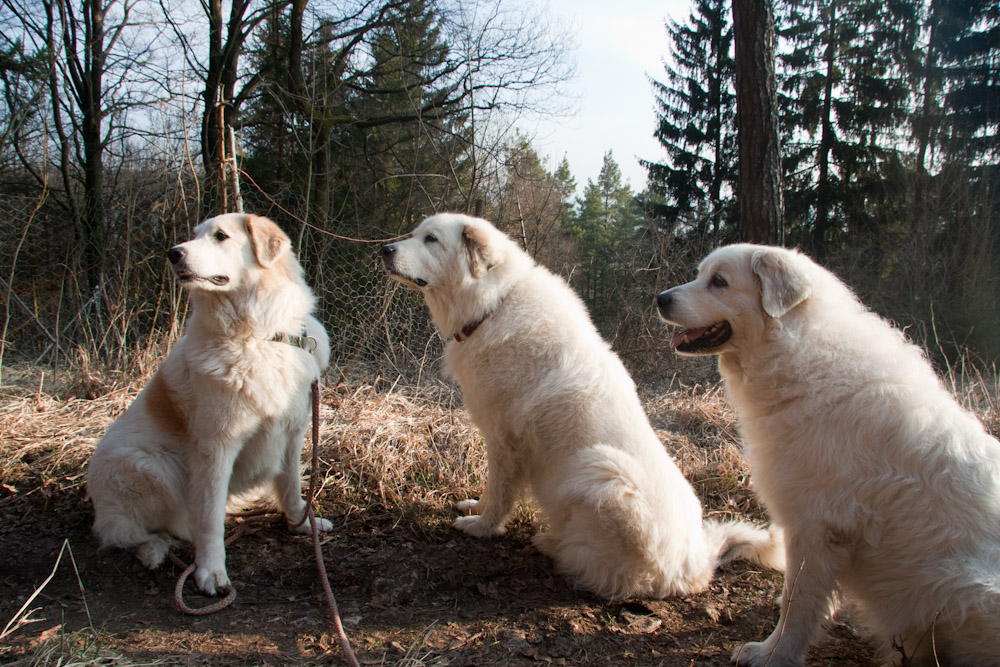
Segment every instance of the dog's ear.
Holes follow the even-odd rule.
[[[491,240],[489,230],[472,224],[465,224],[462,237],[469,257],[470,272],[474,278],[479,278],[501,261],[502,253]]]
[[[256,259],[260,265],[266,268],[271,266],[279,256],[291,248],[290,238],[282,231],[278,225],[269,219],[261,216],[248,215],[246,219],[246,228],[252,244]]]
[[[811,285],[808,277],[802,269],[802,259],[794,253],[781,248],[763,248],[754,252],[751,259],[751,270],[760,279],[762,304],[765,312],[773,318],[779,318],[811,295]]]

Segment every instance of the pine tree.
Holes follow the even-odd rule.
[[[786,219],[793,234],[810,245],[816,254],[822,255],[835,234],[863,222],[867,185],[879,179],[884,162],[890,158],[897,140],[897,130],[905,116],[910,98],[906,78],[912,59],[917,12],[914,0],[886,3],[879,0],[789,0],[780,5],[779,34],[787,47],[779,57],[783,66],[780,86],[784,113],[786,196]]]
[[[994,0],[928,0],[925,14],[916,76],[919,104],[913,119],[913,138],[916,144],[915,173],[911,175],[912,196],[901,209],[906,212],[908,238],[926,239],[921,263],[944,277],[922,303],[933,304],[933,314],[963,333],[961,345],[995,354],[1000,353],[995,332],[1000,323],[1000,140],[1000,8]],[[899,281],[912,292],[921,296],[931,290],[914,279],[907,283],[904,275]]]
[[[398,220],[403,228],[409,228],[424,212],[457,206],[458,196],[450,191],[454,176],[466,169],[462,156],[470,139],[464,115],[426,114],[413,122],[403,123],[391,122],[374,124],[366,133],[363,148],[365,165],[372,171],[377,183],[371,205],[378,217],[387,221]],[[405,4],[392,18],[389,25],[378,32],[373,41],[373,65],[355,102],[360,107],[371,106],[359,116],[387,118],[406,117],[424,106],[429,99],[446,97],[450,89],[440,86],[441,70],[445,67],[449,49],[442,41],[440,20],[434,3],[427,0],[414,0]]]
[[[937,146],[943,151],[942,162],[974,164],[1000,164],[1000,8],[994,0],[930,0],[925,27],[926,43],[919,72],[923,85],[923,105],[916,117],[914,134],[918,142],[918,168],[928,170],[927,152]]]
[[[734,73],[732,55],[732,28],[728,20],[729,4],[727,0],[696,0],[688,21],[683,24],[671,20],[666,23],[672,64],[666,64],[666,82],[651,80],[656,96],[657,110],[657,128],[654,134],[666,152],[667,160],[662,163],[641,160],[649,175],[649,191],[663,203],[656,205],[646,201],[647,209],[671,224],[677,223],[682,230],[691,232],[700,240],[719,240],[727,224],[734,220],[734,200],[736,169]]]
[[[574,253],[567,247],[567,227],[570,221],[576,184],[565,157],[553,173],[548,171],[527,137],[518,133],[506,150],[496,211],[490,216],[500,228],[516,239],[533,258],[556,272],[567,273],[565,265]]]
[[[287,194],[286,209],[317,216],[325,228],[353,234],[362,233],[373,224],[401,232],[426,211],[448,207],[456,176],[462,175],[461,156],[469,142],[463,116],[448,110],[425,114],[420,111],[430,102],[447,96],[451,84],[442,72],[449,51],[441,38],[440,21],[432,2],[393,3],[359,19],[323,20],[298,49],[293,45],[303,30],[303,17],[275,10],[262,25],[251,61],[261,80],[261,94],[254,99],[247,115],[247,167],[267,191]],[[343,228],[346,219],[363,228]]]
[[[582,198],[578,198],[578,212],[570,227],[570,231],[579,240],[583,262],[577,272],[577,287],[597,323],[614,317],[630,274],[627,242],[634,237],[641,218],[631,187],[623,183],[620,168],[609,150],[604,157],[602,168],[596,182],[588,179]]]

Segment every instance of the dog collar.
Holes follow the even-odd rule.
[[[487,318],[490,315],[488,314],[476,322],[467,325],[462,328],[460,332],[456,332],[453,336],[456,341],[460,343],[469,338]]]
[[[272,342],[279,342],[300,348],[310,353],[314,352],[319,344],[315,337],[309,336],[307,332],[303,331],[301,336],[292,335],[283,333],[278,333],[268,340]]]
[[[454,339],[460,343],[468,339],[490,316],[498,311],[503,304],[509,294],[509,293],[500,300],[495,309],[487,313],[477,321],[464,326],[460,331],[453,334]]]

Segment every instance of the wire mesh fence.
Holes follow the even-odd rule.
[[[107,218],[105,255],[98,284],[88,284],[89,267],[80,265],[80,233],[62,204],[67,198],[50,194],[0,194],[0,289],[4,296],[0,369],[16,360],[77,370],[99,368],[127,374],[141,373],[155,365],[183,329],[187,301],[169,269],[165,251],[188,238],[199,220],[196,187],[152,187],[147,182],[116,191]],[[436,333],[420,294],[399,286],[384,274],[379,257],[382,246],[412,226],[412,219],[359,226],[358,215],[339,221],[309,219],[307,206],[299,204],[297,213],[277,204],[272,196],[251,183],[243,189],[245,210],[273,218],[288,234],[318,300],[318,315],[329,331],[332,346],[329,380],[421,385],[441,380],[438,363],[445,342]],[[653,294],[672,277],[664,275],[664,265],[686,272],[689,262],[661,262],[664,241],[647,236],[637,239],[628,257],[617,258],[624,278],[605,292],[601,313],[594,312],[599,328],[635,372],[674,364],[653,311]],[[564,238],[563,245],[551,245],[538,259],[569,280],[580,267],[575,252]],[[529,245],[523,222],[506,230],[527,249]]]
[[[101,363],[127,372],[161,353],[182,328],[187,302],[170,273],[165,250],[186,239],[197,220],[178,210],[155,209],[110,223],[107,254],[100,283],[92,287],[83,282],[83,269],[75,261],[76,231],[51,198],[0,195],[0,289],[3,295],[1,364],[19,361],[60,366]],[[358,376],[418,381],[428,362],[440,354],[441,347],[420,298],[385,277],[378,262],[383,241],[340,238],[312,229],[301,235],[294,221],[278,215],[274,217],[291,235],[307,268],[307,279],[319,299],[318,315],[329,329],[332,349],[331,373],[336,381]]]

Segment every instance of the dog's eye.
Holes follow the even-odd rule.
[[[720,274],[716,273],[711,277],[710,282],[710,286],[718,288],[723,288],[728,287],[728,283]]]
[[[222,242],[229,238],[227,234],[221,230],[217,230],[213,235],[213,238],[218,242]]]
[[[435,243],[439,240],[434,236],[430,234],[429,234],[424,237],[424,242],[428,244],[431,243]]]

